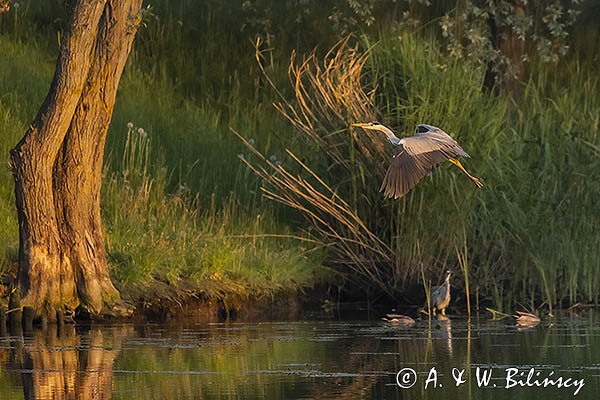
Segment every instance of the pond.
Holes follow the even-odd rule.
[[[574,398],[596,399],[600,381],[600,326],[597,316],[591,311],[582,317],[562,317],[544,321],[536,327],[525,330],[516,329],[512,320],[489,321],[483,314],[470,320],[450,317],[447,321],[421,320],[409,328],[393,327],[376,320],[351,321],[323,320],[268,322],[158,324],[80,325],[58,329],[54,326],[24,334],[7,334],[0,337],[0,399],[164,399],[196,398],[207,399],[245,398],[250,399],[490,399]]]

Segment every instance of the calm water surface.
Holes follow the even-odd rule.
[[[408,329],[389,327],[377,321],[310,321],[284,322],[160,325],[69,326],[60,332],[52,327],[32,333],[0,336],[0,399],[174,399],[183,398],[216,399],[237,398],[252,399],[488,399],[574,398],[576,388],[506,387],[506,368],[521,368],[514,379],[526,380],[526,374],[534,367],[531,382],[549,377],[585,381],[576,398],[597,400],[600,384],[600,319],[592,313],[577,318],[558,318],[528,330],[516,330],[511,320],[489,321],[483,316],[470,321],[457,318],[429,323],[425,320]],[[417,381],[411,389],[401,389],[397,383],[397,372],[409,367],[417,373]],[[492,379],[479,387],[477,380],[477,368],[492,372]],[[455,378],[466,381],[457,387]],[[404,384],[412,379],[409,369],[408,373]]]

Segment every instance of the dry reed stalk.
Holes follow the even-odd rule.
[[[275,165],[255,148],[238,133],[234,132],[252,153],[256,162],[243,157],[242,161],[263,180],[262,191],[265,197],[296,209],[309,220],[319,241],[327,245],[329,263],[346,269],[353,279],[393,295],[397,285],[392,268],[394,263],[392,250],[359,214],[357,196],[366,192],[357,182],[379,182],[385,171],[382,161],[388,156],[384,141],[379,137],[349,128],[352,122],[371,121],[376,113],[374,104],[375,88],[364,91],[362,81],[368,53],[359,51],[357,44],[351,47],[349,38],[336,44],[320,61],[314,51],[299,61],[295,53],[291,55],[288,73],[291,84],[294,89],[294,100],[288,100],[278,91],[263,67],[264,53],[260,50],[261,42],[257,42],[256,58],[266,79],[280,95],[280,101],[273,105],[292,125],[296,133],[319,148],[330,164],[328,177],[317,173],[291,151],[285,150],[290,161],[284,165]],[[368,190],[369,195],[377,195],[376,191]],[[352,186],[348,191],[348,181]]]

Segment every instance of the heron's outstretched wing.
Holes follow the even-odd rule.
[[[418,126],[416,135],[402,139],[402,142],[406,150],[411,154],[416,155],[436,151],[442,151],[451,155],[450,157],[459,156],[470,157],[453,138],[444,131],[439,128],[423,124]],[[425,127],[430,130],[423,131]]]
[[[384,193],[384,197],[389,198],[399,198],[403,196],[411,190],[428,172],[428,171],[419,166],[415,158],[399,146],[400,150],[393,158],[382,183],[380,191]]]
[[[459,146],[457,142],[444,132],[436,128],[436,131],[430,131],[426,133],[419,133],[411,137],[404,138],[386,173],[380,189],[386,198],[400,198],[410,191],[414,186],[438,164],[451,158],[460,155],[468,157],[468,154]]]

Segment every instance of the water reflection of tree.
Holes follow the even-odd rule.
[[[111,393],[114,361],[119,352],[123,338],[131,335],[132,329],[128,326],[122,326],[112,329],[92,327],[83,334],[75,333],[75,326],[66,326],[60,330],[55,326],[50,326],[45,330],[37,331],[23,341],[23,345],[16,348],[17,353],[13,359],[18,363],[17,367],[22,370],[23,387],[25,399],[50,399],[54,400],[71,399],[110,399]]]

